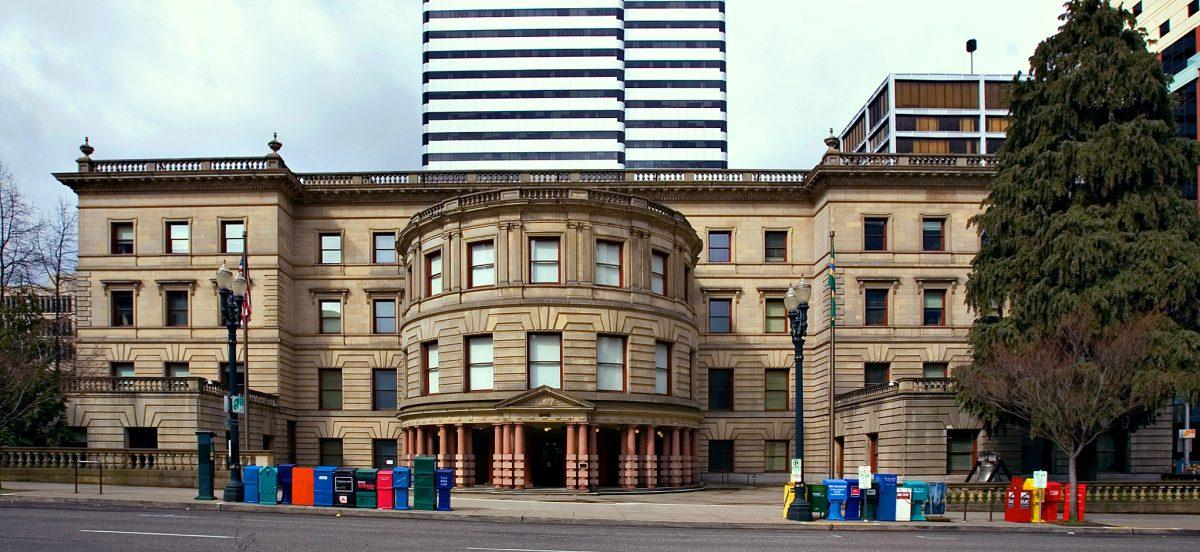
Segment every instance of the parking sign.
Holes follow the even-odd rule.
[[[858,471],[859,489],[868,489],[872,488],[872,478],[871,467],[868,465],[858,466]]]
[[[792,482],[802,482],[803,478],[802,473],[802,459],[796,458],[791,460],[790,469]]]
[[[1034,487],[1038,489],[1043,489],[1047,488],[1048,476],[1048,472],[1043,470],[1033,471]]]

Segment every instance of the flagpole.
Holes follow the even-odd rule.
[[[251,404],[249,392],[249,369],[248,330],[249,320],[247,319],[241,324],[243,333],[243,354],[244,370],[243,395],[245,399],[245,450],[257,450],[251,448],[251,442],[252,425],[250,419]],[[248,244],[247,233],[243,230],[243,249],[242,256],[243,276],[247,278],[247,296],[253,291],[249,281],[248,266]]]
[[[835,458],[835,432],[834,423],[835,407],[834,403],[836,383],[836,354],[835,333],[837,312],[836,307],[836,271],[834,238],[836,233],[831,229],[829,233],[830,250],[829,273],[830,309],[829,340],[829,355],[830,359],[828,401],[828,416],[829,438],[828,443],[830,473],[832,477],[844,476],[844,474],[837,474],[834,466]]]

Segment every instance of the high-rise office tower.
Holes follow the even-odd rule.
[[[425,0],[424,9],[423,168],[433,170],[679,168],[725,168],[727,164],[724,1],[613,0]]]

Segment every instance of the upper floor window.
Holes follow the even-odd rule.
[[[166,305],[165,316],[165,325],[173,327],[187,326],[189,322],[188,309],[189,298],[187,290],[165,290],[164,295]]]
[[[468,262],[470,267],[468,287],[475,287],[495,285],[496,279],[495,248],[493,240],[470,243],[468,251]]]
[[[373,262],[380,264],[393,264],[397,262],[396,239],[395,233],[391,232],[375,232],[372,237],[373,243]]]
[[[787,333],[788,319],[783,299],[775,299],[766,299],[765,304],[765,325],[764,329],[765,333]]]
[[[724,263],[731,262],[731,231],[725,230],[721,231],[708,231],[708,262],[715,263]]]
[[[651,254],[651,292],[663,295],[667,295],[667,267],[668,255],[654,250]]]
[[[615,336],[599,335],[597,339],[597,389],[603,391],[625,391],[625,338],[621,336]]]
[[[426,293],[428,297],[440,294],[444,292],[443,279],[443,270],[442,255],[440,250],[425,254]]]
[[[708,369],[708,406],[710,411],[733,411],[734,401],[733,374],[732,369]]]
[[[764,402],[764,409],[770,411],[780,411],[789,410],[789,369],[769,369],[765,371]]]
[[[134,302],[132,290],[114,290],[110,292],[111,314],[111,326],[134,326]]]
[[[112,362],[110,365],[110,373],[112,377],[121,378],[126,378],[135,377],[136,375],[134,363],[130,362]]]
[[[190,376],[190,370],[189,363],[185,362],[166,362],[164,365],[164,376],[170,378],[185,378]]]
[[[238,220],[227,220],[221,222],[221,253],[235,253],[240,254],[245,251],[245,240],[246,226],[244,221]]]
[[[422,344],[422,390],[424,395],[435,394],[440,392],[440,367],[438,343],[434,340],[426,343]]]
[[[561,336],[557,334],[529,334],[527,346],[528,362],[527,370],[530,388],[545,386],[556,388],[561,388],[562,371],[561,346]]]
[[[714,298],[709,300],[708,325],[709,333],[732,333],[732,300],[727,298]]]
[[[318,406],[319,410],[342,410],[343,390],[342,369],[318,369],[318,385],[319,389]]]
[[[339,300],[319,300],[320,322],[319,333],[328,334],[342,333],[342,302]]]
[[[111,253],[117,255],[132,255],[134,252],[134,222],[115,222],[111,224]]]
[[[977,446],[977,430],[966,430],[956,429],[947,431],[947,473],[956,472],[968,472],[976,466]]]
[[[319,464],[323,466],[340,466],[344,465],[343,456],[343,443],[341,438],[321,438],[319,441]]]
[[[949,373],[947,362],[923,362],[923,378],[947,378]]]
[[[339,233],[323,233],[319,235],[320,247],[320,264],[338,264],[342,263],[342,235]]]
[[[538,237],[530,239],[530,266],[529,270],[531,283],[559,283],[559,238]]]
[[[166,252],[170,254],[186,254],[190,252],[190,230],[189,223],[185,221],[170,221],[166,223]]]
[[[880,326],[887,325],[888,321],[888,296],[889,290],[885,288],[865,289],[865,325],[872,326]]]
[[[376,369],[372,371],[372,410],[392,410],[396,409],[397,403],[397,371],[393,369]]]
[[[869,362],[864,364],[864,384],[868,387],[888,384],[891,380],[890,375],[890,363],[884,362]]]
[[[484,390],[491,390],[494,386],[493,339],[491,335],[467,337],[467,363],[468,369],[466,386],[468,391]]]
[[[764,262],[787,262],[787,243],[788,231],[766,231],[764,234]]]
[[[373,301],[373,333],[380,334],[395,334],[397,329],[396,310],[396,301],[393,299],[377,299]]]
[[[670,394],[671,384],[671,344],[663,342],[656,342],[655,369],[655,392],[658,394]]]
[[[888,219],[885,217],[868,217],[864,219],[864,242],[863,249],[866,251],[883,251],[887,250],[887,231]]]
[[[943,251],[945,246],[944,241],[944,232],[945,218],[926,218],[922,220],[922,249],[925,251]]]
[[[1165,20],[1159,27],[1159,36],[1162,37],[1169,34],[1171,27],[1170,20]]]
[[[597,241],[595,253],[595,283],[599,285],[612,286],[622,286],[622,243],[610,241]]]
[[[937,326],[946,324],[945,315],[945,297],[946,291],[941,289],[927,289],[924,291],[923,304],[923,325],[929,326],[933,325]]]
[[[1200,0],[1192,0],[1188,3],[1187,10],[1188,18],[1194,15],[1198,12],[1200,12]]]

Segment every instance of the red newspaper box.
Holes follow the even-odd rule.
[[[1024,478],[1013,477],[1010,482],[1005,494],[1005,506],[1004,517],[1005,521],[1017,523],[1030,523],[1032,514],[1031,507],[1032,495],[1032,491],[1024,489]]]
[[[390,469],[382,469],[378,470],[376,481],[377,497],[377,509],[381,509],[388,510],[393,509],[394,504],[393,477],[393,471]]]
[[[1045,500],[1042,509],[1042,519],[1046,522],[1053,522],[1058,521],[1059,511],[1064,502],[1063,489],[1062,484],[1055,482],[1048,482],[1045,494]]]
[[[291,503],[294,505],[301,505],[312,506],[314,503],[314,469],[310,467],[301,467],[297,466],[292,468],[292,492]]]

